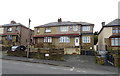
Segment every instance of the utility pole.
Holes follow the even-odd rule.
[[[29,33],[28,31],[28,40],[27,53],[27,59],[29,57],[30,47],[30,42],[31,36],[30,23],[31,21],[29,17],[29,22],[28,29]]]
[[[82,25],[80,25],[79,30],[80,30],[79,33],[80,31],[79,35],[80,39],[79,37],[79,42],[80,46],[79,44],[80,52],[81,55],[82,51]]]

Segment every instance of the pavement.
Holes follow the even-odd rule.
[[[50,65],[55,66],[60,66],[73,68],[80,69],[94,70],[103,71],[107,71],[113,73],[118,73],[118,68],[115,67],[110,65],[100,65],[95,63],[95,57],[94,56],[90,56],[78,55],[65,55],[64,57],[65,61],[58,61],[50,60],[36,59],[31,58],[19,57],[12,56],[2,55],[2,59],[7,60],[20,61],[24,62],[37,63]]]

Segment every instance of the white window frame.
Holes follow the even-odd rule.
[[[40,28],[37,28],[37,33],[40,33]]]
[[[62,36],[59,38],[59,42],[62,43],[70,43],[70,37],[66,36]]]
[[[113,31],[111,32],[116,33],[120,33],[120,28],[117,27],[111,30]]]
[[[12,40],[12,35],[7,35],[6,38],[8,40]]]
[[[51,32],[51,28],[47,27],[46,29],[45,27],[45,32],[47,33]]]
[[[68,30],[68,26],[61,26],[60,29],[61,32],[67,32]]]
[[[78,31],[78,26],[77,25],[73,25],[73,31]]]
[[[111,38],[111,45],[114,46],[120,46],[120,38]]]
[[[90,31],[91,27],[90,29],[90,26],[82,26],[82,31]]]
[[[85,43],[90,43],[91,41],[91,40],[90,36],[83,36],[82,38],[82,42]]]
[[[52,37],[44,37],[44,42],[48,43],[52,43]]]
[[[8,27],[7,30],[7,32],[12,32],[12,27]]]

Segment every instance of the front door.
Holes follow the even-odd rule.
[[[75,37],[75,46],[79,46],[79,37]]]

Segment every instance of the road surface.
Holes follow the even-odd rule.
[[[18,61],[6,60],[2,60],[2,74],[115,74],[117,73],[101,70],[97,70],[83,69],[85,68],[79,69],[81,68],[77,69],[73,67],[71,69],[70,67],[56,66],[44,64],[33,63],[25,62]]]

